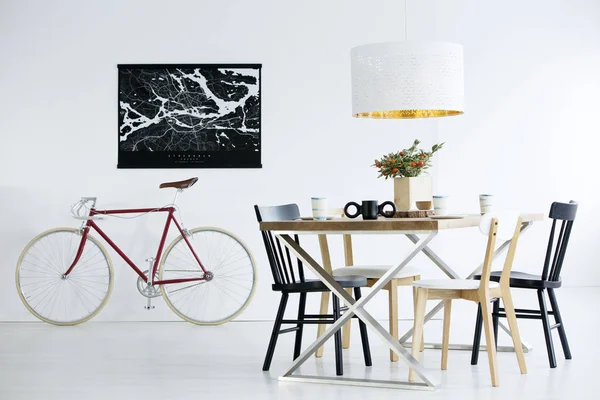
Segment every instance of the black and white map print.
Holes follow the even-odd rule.
[[[260,64],[198,64],[194,65],[119,65],[119,168],[218,168],[223,167],[252,168],[261,167],[261,133]]]

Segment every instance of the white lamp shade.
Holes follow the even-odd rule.
[[[464,112],[464,78],[462,45],[439,42],[391,42],[372,44],[354,47],[351,52],[352,97],[353,103],[352,110],[353,116],[367,118],[417,118],[459,115]]]

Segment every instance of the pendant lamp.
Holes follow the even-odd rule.
[[[387,119],[443,117],[464,114],[464,79],[462,46],[454,43],[438,42],[414,42],[405,41],[362,45],[351,49],[352,105],[353,117]]]

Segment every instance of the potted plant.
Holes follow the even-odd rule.
[[[410,210],[415,208],[415,201],[432,201],[432,188],[430,176],[421,176],[421,174],[431,166],[431,159],[434,153],[441,149],[444,143],[434,144],[429,152],[416,148],[420,144],[420,140],[415,140],[410,148],[388,154],[379,159],[376,159],[373,166],[377,168],[379,173],[378,178],[384,177],[385,179],[394,178],[394,200],[397,210]]]

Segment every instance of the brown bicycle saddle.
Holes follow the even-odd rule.
[[[169,182],[161,183],[158,188],[169,188],[186,189],[192,186],[198,181],[198,177],[194,177],[186,180],[173,182]]]

